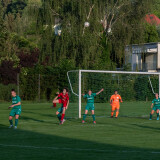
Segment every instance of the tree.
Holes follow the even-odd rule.
[[[152,25],[146,23],[145,26],[145,41],[146,43],[153,42],[158,42],[159,38],[156,26]]]
[[[104,56],[105,49],[108,48],[108,44],[110,44],[112,49],[106,55],[110,60],[110,64],[114,64],[114,61],[120,67],[123,63],[124,51],[125,45],[133,43],[144,43],[144,30],[143,19],[145,15],[149,12],[151,4],[151,0],[136,0],[132,1],[128,0],[114,0],[100,1],[96,0],[94,1],[90,0],[86,1],[85,0],[79,1],[78,0],[74,1],[68,0],[60,2],[58,1],[48,0],[42,2],[43,10],[42,8],[43,16],[39,20],[45,28],[44,32],[42,34],[41,48],[42,52],[41,57],[42,62],[46,57],[50,57],[50,61],[49,64],[53,64],[58,65],[60,61],[60,58],[73,58],[76,62],[76,67],[87,68],[93,68],[97,67],[96,59],[101,59],[102,55]],[[56,25],[61,25],[61,36],[54,35],[54,29]],[[107,38],[105,38],[106,42],[105,47],[103,42],[104,40],[103,34],[105,34]],[[84,26],[85,21],[89,23],[89,27]],[[105,63],[108,63],[107,58]]]
[[[145,40],[144,36],[145,34],[145,26],[143,21],[144,17],[149,11],[153,0],[108,0],[104,1],[94,0],[77,0],[73,1],[71,0],[59,1],[51,0],[35,1],[31,0],[27,1],[16,0],[14,1],[4,1],[4,10],[5,24],[10,34],[6,41],[9,49],[6,48],[4,54],[12,55],[24,49],[28,50],[33,49],[38,47],[40,50],[39,63],[56,67],[61,64],[61,59],[73,60],[76,68],[108,69],[112,69],[116,67],[123,67],[124,49],[127,44],[138,43],[143,43]],[[86,21],[90,24],[88,27],[84,25]]]
[[[6,85],[7,85],[11,83],[16,84],[17,82],[17,73],[19,73],[19,71],[20,71],[18,67],[14,67],[14,62],[10,60],[4,60],[0,65],[0,78],[2,83]]]
[[[160,9],[159,11],[160,5],[160,1],[158,0],[152,0],[153,3],[152,10],[153,13],[160,18]]]
[[[20,67],[25,67],[29,68],[33,67],[37,64],[38,60],[39,53],[39,49],[35,48],[37,49],[35,49],[32,51],[30,52],[32,53],[26,53],[22,51],[18,54],[19,60],[20,58],[20,64],[19,62]]]

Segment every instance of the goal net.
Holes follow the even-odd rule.
[[[82,94],[87,94],[89,89],[93,93],[97,93],[100,89],[104,88],[104,91],[95,97],[95,113],[96,117],[110,117],[111,107],[109,102],[111,95],[113,95],[116,89],[121,96],[123,101],[120,106],[120,110],[119,117],[136,117],[147,118],[151,110],[150,105],[151,107],[151,102],[154,98],[156,93],[160,93],[160,73],[140,72],[136,72],[114,71],[108,71],[86,70],[76,70],[74,71],[69,71],[67,74],[70,87],[70,93],[71,93],[70,97],[71,101],[70,108],[74,113],[75,116],[81,118],[84,113],[86,104],[86,99],[83,98]]]

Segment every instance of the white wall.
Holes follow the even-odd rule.
[[[158,43],[158,48],[157,61],[157,69],[160,69],[160,43]]]
[[[157,54],[153,53],[155,54],[147,54],[146,57],[146,66],[145,66],[147,70],[153,70],[157,69]]]
[[[150,70],[154,70],[159,69],[160,71],[160,43],[146,43],[148,44],[134,45],[126,46],[125,51],[125,64],[131,63],[132,69],[134,72],[137,68],[140,70],[145,70],[143,69]],[[145,56],[146,56],[145,60],[145,64],[142,64],[142,57],[141,59],[142,53],[146,53]],[[156,50],[156,48],[158,53],[157,55]]]
[[[138,58],[137,54],[132,54],[132,70],[135,71],[138,63]]]

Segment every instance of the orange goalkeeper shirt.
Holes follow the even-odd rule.
[[[112,100],[112,105],[119,105],[119,103],[122,99],[120,95],[119,94],[115,95],[115,94],[111,96],[110,100]]]

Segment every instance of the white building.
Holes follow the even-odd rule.
[[[132,71],[146,71],[155,72],[160,71],[160,42],[156,42],[158,43],[149,43],[137,45],[138,44],[130,45],[126,46],[125,51],[125,64],[131,64]]]

